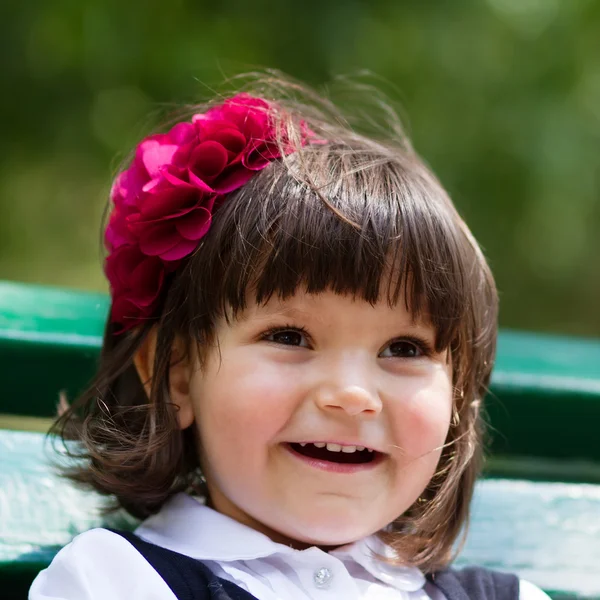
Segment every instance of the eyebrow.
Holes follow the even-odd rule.
[[[292,307],[279,305],[270,308],[263,304],[258,310],[255,316],[258,318],[269,318],[275,316],[283,316],[293,318],[304,318],[308,317],[315,318],[315,313],[308,310],[301,309],[296,307]]]

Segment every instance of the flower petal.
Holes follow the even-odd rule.
[[[141,252],[149,256],[159,256],[176,246],[182,238],[173,225],[170,223],[165,225],[159,224],[153,227],[148,228],[141,234],[140,241],[140,248]]]
[[[168,142],[167,136],[161,136],[161,140],[156,139],[156,135],[154,139],[150,138],[144,141],[140,145],[140,149],[142,157],[143,163],[150,177],[154,178],[160,175],[162,168],[170,164],[173,156],[178,149],[178,145]]]
[[[197,241],[203,237],[208,231],[210,227],[212,218],[211,212],[207,209],[203,207],[199,207],[186,215],[185,217],[178,220],[175,225],[180,235],[188,240],[192,240]]]
[[[113,300],[111,310],[111,321],[122,324],[124,328],[120,331],[124,331],[138,323],[139,319],[143,316],[143,312],[128,299],[124,297],[115,296]]]
[[[268,126],[269,120],[269,104],[265,101],[259,98],[253,97],[246,93],[241,93],[225,101],[221,112],[222,118],[230,121],[236,124],[243,133],[253,137],[265,131]]]
[[[276,143],[271,141],[269,142],[262,141],[257,143],[255,147],[242,157],[242,164],[249,169],[254,170],[261,170],[266,167],[267,164],[280,157],[281,155],[280,151]]]
[[[190,171],[202,180],[206,178],[211,178],[221,173],[227,164],[228,160],[228,152],[221,144],[215,141],[208,141],[200,144],[195,148],[190,157],[189,166]]]
[[[250,170],[245,168],[241,165],[225,170],[218,179],[213,182],[213,188],[220,194],[227,194],[241,187],[251,179],[255,175],[255,171]]]
[[[197,204],[200,199],[201,195],[197,188],[188,184],[181,185],[176,188],[167,183],[160,190],[160,186],[151,193],[147,193],[140,200],[140,212],[143,220],[150,220],[168,217],[168,216],[181,211],[187,208],[191,208]]]
[[[195,139],[197,139],[197,131],[193,124],[188,122],[182,122],[177,124],[169,131],[168,135],[174,144],[179,146],[190,143]]]
[[[231,127],[223,129],[215,131],[211,138],[223,146],[228,151],[228,160],[231,160],[235,156],[241,153],[246,148],[247,142],[247,138],[237,129]]]
[[[194,186],[196,188],[201,192],[208,194],[214,194],[215,190],[205,182],[194,174],[190,169],[186,169],[185,173],[190,185]],[[181,179],[172,175],[168,170],[164,174],[165,179],[171,182],[175,185],[180,185],[183,183]]]
[[[161,254],[161,259],[165,261],[174,261],[179,260],[189,255],[196,249],[197,245],[197,240],[190,241],[182,238],[180,243],[176,246],[170,250]]]
[[[143,187],[149,180],[149,176],[143,164],[135,159],[131,166],[117,176],[111,190],[110,197],[115,205],[121,205],[134,206],[138,195],[141,191]]]
[[[105,245],[111,252],[126,244],[130,244],[135,242],[135,238],[128,226],[128,219],[130,211],[127,208],[116,205],[113,209],[105,233]]]
[[[137,306],[149,306],[157,297],[160,292],[164,277],[164,269],[161,259],[154,257],[147,257],[131,272],[130,282],[130,286],[133,292],[130,297],[132,302]]]

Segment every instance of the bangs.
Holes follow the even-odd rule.
[[[315,151],[308,149],[285,160],[271,164],[216,210],[212,227],[190,262],[188,271],[195,294],[187,299],[192,315],[204,314],[213,323],[217,316],[236,315],[245,308],[249,298],[261,304],[274,297],[284,300],[301,288],[311,294],[329,291],[358,298],[373,304],[384,300],[393,306],[402,301],[415,320],[431,323],[436,331],[436,348],[439,352],[449,346],[469,308],[469,274],[475,259],[465,248],[468,242],[460,228],[460,219],[437,181],[416,163],[402,163],[395,157],[345,151],[343,147],[320,147]]]

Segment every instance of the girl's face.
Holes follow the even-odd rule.
[[[446,354],[433,351],[435,332],[429,324],[413,323],[402,302],[391,309],[386,302],[374,305],[327,291],[317,295],[299,293],[287,301],[271,300],[265,305],[252,305],[228,325],[224,320],[217,325],[215,347],[209,349],[202,368],[197,358],[177,399],[185,414],[193,415],[201,443],[200,456],[213,508],[284,543],[330,546],[351,542],[380,530],[409,508],[417,499],[434,474],[449,427],[452,404],[451,362]]]

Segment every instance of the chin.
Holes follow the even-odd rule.
[[[289,538],[308,545],[321,546],[339,546],[351,543],[375,533],[381,529],[377,525],[357,522],[357,520],[352,518],[343,519],[338,516],[331,519],[324,518],[316,519],[314,512],[309,518],[292,520],[287,520],[288,527],[280,528],[274,528]],[[294,523],[293,529],[288,526],[290,522]]]

